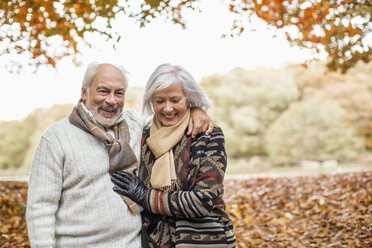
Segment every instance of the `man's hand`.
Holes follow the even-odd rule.
[[[209,117],[207,113],[202,110],[198,108],[192,108],[191,111],[191,116],[188,127],[188,132],[187,134],[192,136],[192,138],[194,138],[199,134],[205,132],[206,135],[208,135],[213,131],[214,125],[211,118]]]
[[[144,206],[145,197],[147,190],[143,183],[137,176],[124,172],[120,170],[116,170],[118,171],[113,172],[111,176],[111,180],[117,186],[113,188],[114,191],[120,194],[128,197],[134,201],[135,202],[142,206]]]

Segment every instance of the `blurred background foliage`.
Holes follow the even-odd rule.
[[[361,63],[345,74],[327,71],[323,63],[318,62],[311,64],[307,69],[297,65],[292,65],[279,69],[260,69],[249,71],[241,69],[236,69],[225,75],[213,75],[202,79],[201,85],[208,93],[214,103],[213,118],[224,129],[229,157],[237,159],[258,156],[267,158],[275,164],[296,163],[302,160],[315,160],[320,161],[332,159],[340,161],[354,159],[367,153],[372,149],[372,105],[371,101],[372,63],[366,64]]]
[[[297,165],[307,161],[335,161],[339,163],[346,161],[371,161],[372,145],[372,63],[360,63],[346,73],[329,72],[324,64],[315,61],[306,68],[299,65],[289,65],[284,68],[277,69],[261,68],[253,70],[235,69],[226,74],[214,74],[201,79],[200,85],[209,96],[213,104],[210,114],[217,125],[221,126],[225,134],[227,152],[230,160],[239,160],[264,162],[272,167],[279,165]],[[8,174],[27,174],[35,147],[41,135],[50,125],[68,116],[75,104],[55,105],[48,109],[37,109],[26,118],[18,121],[0,121],[0,169]],[[144,88],[132,87],[127,92],[125,108],[134,108],[141,112],[141,99]]]

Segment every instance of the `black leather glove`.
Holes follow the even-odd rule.
[[[114,172],[113,172],[111,176],[111,180],[117,186],[113,188],[114,191],[120,194],[128,197],[143,207],[144,207],[145,196],[147,192],[147,188],[145,187],[143,183],[137,176],[118,170]]]

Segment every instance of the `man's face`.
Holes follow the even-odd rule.
[[[82,97],[83,101],[86,106],[92,113],[97,123],[104,127],[109,127],[113,126],[120,116],[124,106],[125,94],[125,79],[119,69],[111,65],[105,64],[100,66],[89,88],[85,89],[82,89]]]

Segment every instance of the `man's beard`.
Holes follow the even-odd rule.
[[[107,104],[103,103],[102,105],[93,107],[88,104],[86,104],[86,106],[91,112],[96,122],[103,127],[107,128],[111,127],[115,125],[120,117],[123,109],[115,106],[111,106]],[[99,108],[102,108],[106,110],[112,111],[116,111],[115,115],[111,118],[105,118],[100,115],[98,111],[99,111]]]

